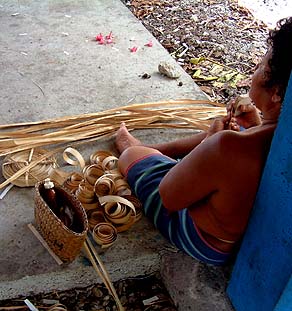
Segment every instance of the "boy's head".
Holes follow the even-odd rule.
[[[276,27],[276,28],[270,32],[267,41],[270,47],[271,55],[268,63],[270,68],[268,76],[265,85],[269,88],[273,86],[278,86],[279,90],[279,95],[283,101],[288,83],[292,68],[292,17],[279,20]]]

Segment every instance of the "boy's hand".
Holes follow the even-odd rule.
[[[226,114],[228,115],[220,118],[218,118],[214,119],[207,132],[207,137],[209,137],[218,132],[221,131],[225,130],[229,128],[230,118],[230,114]]]
[[[261,124],[261,118],[259,112],[255,106],[252,103],[249,97],[245,96],[240,96],[236,99],[231,101],[230,102],[227,106],[227,111],[231,113],[232,117],[237,124],[245,128],[249,128]]]

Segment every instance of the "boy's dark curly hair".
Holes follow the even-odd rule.
[[[283,101],[285,93],[289,80],[290,75],[292,68],[292,17],[287,17],[289,18],[282,19],[278,21],[275,30],[270,31],[267,41],[268,44],[271,48],[272,53],[269,62],[270,72],[267,79],[266,83],[266,87],[279,86],[279,95]]]

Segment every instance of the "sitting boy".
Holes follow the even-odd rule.
[[[120,170],[127,178],[132,189],[143,204],[145,213],[168,240],[191,256],[207,263],[218,265],[226,263],[236,248],[246,228],[270,146],[277,123],[292,66],[292,17],[278,22],[278,29],[271,31],[268,39],[269,49],[253,75],[249,96],[255,106],[250,105],[246,111],[238,116],[232,116],[230,108],[226,117],[214,121],[208,132],[202,132],[182,140],[151,146],[144,146],[128,132],[123,123],[116,136],[116,145],[121,154],[119,161]],[[238,125],[244,126],[246,130],[238,132]],[[256,112],[256,108],[262,112],[261,120]],[[174,160],[182,157],[180,161]]]

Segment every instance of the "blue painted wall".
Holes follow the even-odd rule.
[[[267,311],[274,310],[277,303],[286,287],[291,276],[292,268],[292,75],[291,75],[282,110],[278,125],[272,143],[270,153],[268,157],[252,214],[233,270],[231,279],[227,291],[232,303],[237,311]],[[292,311],[292,304],[289,310]]]
[[[291,311],[292,309],[292,276],[290,276],[290,279],[283,293],[278,302],[274,311]]]

